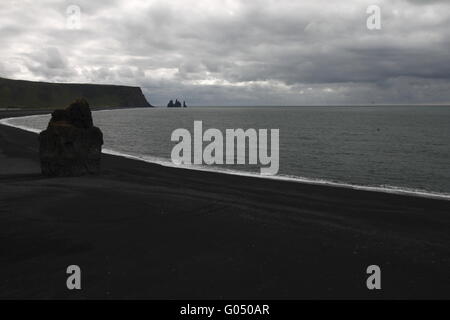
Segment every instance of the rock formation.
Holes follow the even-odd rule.
[[[69,176],[80,176],[86,174],[96,174],[100,172],[101,149],[103,142],[103,135],[100,129],[93,126],[93,122],[90,108],[88,102],[83,99],[78,99],[67,108],[63,110],[55,110],[46,130],[42,131],[39,136],[39,151],[42,173],[46,176],[54,177]]]
[[[168,108],[172,108],[177,107],[175,108],[187,107],[184,101],[183,100],[183,104],[181,104],[181,102],[176,99],[174,103],[173,100],[170,100],[167,106]]]

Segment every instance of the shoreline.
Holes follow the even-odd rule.
[[[102,153],[110,155],[123,157],[125,158],[168,167],[186,170],[190,170],[204,172],[209,172],[261,179],[266,179],[296,183],[302,183],[306,184],[332,187],[383,193],[406,196],[419,197],[450,201],[450,193],[439,192],[417,189],[412,189],[407,187],[387,186],[379,186],[361,185],[322,179],[316,179],[304,177],[283,175],[271,176],[264,176],[256,173],[243,171],[222,169],[205,165],[197,166],[178,166],[174,165],[168,161],[163,161],[151,160],[149,156],[141,155],[134,155],[111,149],[103,148]],[[16,116],[5,118],[2,115],[0,109],[0,125],[4,125],[39,134],[40,130],[36,130],[30,127],[14,125],[7,122],[8,120],[16,118],[21,118],[39,116],[47,113],[37,114],[33,114],[22,116]],[[139,108],[104,108],[93,110],[93,112],[102,111],[106,111],[134,109]]]
[[[0,298],[40,299],[280,299],[448,299],[450,260],[450,205],[448,201],[326,186],[238,176],[168,167],[106,154],[102,158],[102,171],[101,175],[70,178],[44,178],[40,173],[36,134],[0,124],[0,185],[0,236],[0,271],[5,281],[0,282]],[[70,292],[65,287],[67,265],[79,264],[83,275],[83,291]],[[366,289],[366,267],[373,264],[380,265],[382,272],[382,291],[374,292]]]

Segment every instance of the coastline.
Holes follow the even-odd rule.
[[[275,180],[316,185],[321,185],[339,188],[377,192],[401,195],[445,200],[450,201],[450,193],[438,192],[420,189],[414,189],[405,187],[389,186],[381,186],[361,185],[322,179],[315,179],[291,175],[264,176],[256,173],[239,170],[221,169],[205,165],[175,166],[169,160],[157,159],[144,155],[140,155],[130,154],[106,148],[103,148],[102,153],[112,155],[163,166],[176,168],[180,169],[234,175],[246,177]],[[6,121],[16,118],[18,116],[8,117],[2,117],[0,112],[0,125],[10,126],[16,128],[35,133],[41,132],[35,129],[23,126],[11,124]],[[140,108],[100,108],[93,110],[94,112],[117,110],[118,109],[126,110],[138,109]],[[25,116],[20,116],[20,118],[32,117],[42,115],[42,113],[38,114],[33,114]]]
[[[269,299],[332,298],[449,298],[450,238],[450,205],[449,201],[329,186],[173,168],[112,155],[104,155],[101,176],[46,179],[39,174],[36,134],[0,124],[0,158],[5,167],[0,175],[2,190],[0,235],[2,253],[0,271],[7,282],[0,282],[0,297],[5,298],[179,298],[265,298]],[[65,290],[65,266],[78,263],[86,274],[84,290],[75,294]],[[382,292],[369,292],[365,286],[365,267],[375,263],[382,267],[384,285]],[[15,116],[10,112],[0,111],[0,118]]]

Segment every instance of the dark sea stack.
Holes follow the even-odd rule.
[[[177,98],[175,101],[175,102],[172,100],[170,100],[167,106],[169,108],[178,108],[187,107],[185,101],[183,101],[183,105]]]
[[[103,135],[100,129],[94,126],[90,108],[88,102],[82,98],[74,102],[67,108],[63,110],[55,110],[46,130],[42,131],[39,136],[39,152],[42,172],[45,176],[54,177],[58,177],[79,176],[87,174],[97,174],[100,172],[101,152],[101,148],[103,144]]]
[[[69,119],[74,126],[80,128],[93,128],[93,123],[91,111],[88,102],[84,99],[79,99],[73,103],[65,110],[68,114]]]

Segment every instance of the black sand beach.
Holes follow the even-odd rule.
[[[252,298],[274,299],[329,298],[450,298],[450,201],[389,194],[170,168],[104,154],[102,175],[76,178],[46,178],[40,175],[37,153],[37,135],[17,129],[0,125],[0,298],[70,298],[229,299]],[[66,289],[66,267],[74,263],[82,268],[82,290],[75,292]],[[369,291],[366,287],[366,268],[374,263],[382,269],[382,291]],[[19,115],[11,111],[1,111],[0,117]]]

